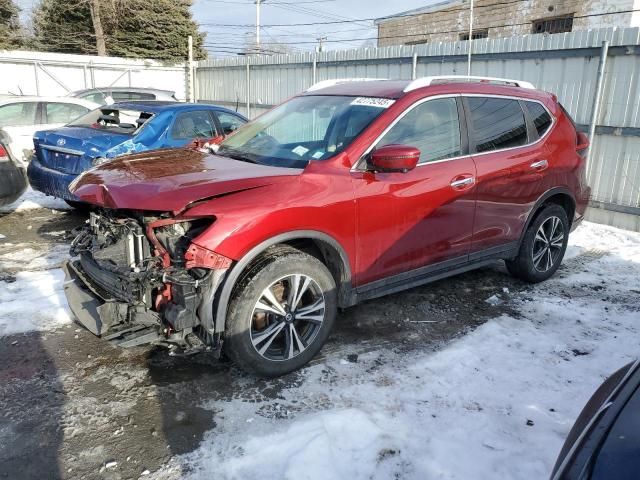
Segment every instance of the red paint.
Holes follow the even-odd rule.
[[[415,168],[420,158],[420,150],[414,147],[402,145],[387,145],[375,150],[371,155],[370,161],[371,165],[376,171],[389,172],[401,172],[405,173]]]
[[[232,260],[196,244],[191,244],[184,256],[186,263],[186,269],[195,268],[222,269],[227,269],[232,265]]]
[[[577,135],[550,93],[513,87],[474,83],[440,84],[403,93],[406,81],[346,83],[322,90],[322,95],[378,96],[396,100],[341,153],[327,160],[311,162],[302,170],[257,165],[187,150],[169,150],[122,157],[90,171],[80,178],[72,192],[84,200],[112,207],[173,212],[177,220],[215,216],[214,224],[192,242],[196,252],[207,251],[238,261],[253,247],[279,234],[301,230],[314,230],[329,235],[340,244],[348,257],[354,284],[359,285],[436,262],[462,257],[472,252],[517,240],[535,202],[552,187],[565,187],[576,199],[576,217],[583,216],[590,191],[584,180],[585,160],[577,151],[585,139]],[[511,96],[542,101],[558,120],[544,140],[535,145],[483,155],[468,155],[455,160],[420,165],[405,173],[351,171],[355,164],[390,123],[418,100],[435,95],[464,93]],[[550,161],[547,168],[531,169],[530,165],[541,158]],[[149,228],[149,236],[159,254],[165,258],[165,253]],[[474,177],[476,182],[456,187],[450,183]]]

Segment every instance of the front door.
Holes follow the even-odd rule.
[[[403,282],[424,270],[420,267],[444,267],[448,264],[466,261],[471,243],[475,203],[474,199],[475,167],[472,158],[467,155],[466,133],[460,122],[461,103],[455,96],[421,101],[411,107],[378,141],[374,148],[390,144],[398,144],[416,147],[422,152],[416,169],[406,173],[382,173],[362,171],[352,173],[357,207],[357,285],[361,286],[379,280]],[[387,278],[405,273],[394,279]]]

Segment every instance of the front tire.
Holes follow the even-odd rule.
[[[280,376],[300,368],[311,360],[320,350],[332,328],[337,313],[337,294],[335,281],[326,266],[317,258],[287,246],[280,246],[273,249],[256,262],[241,278],[236,286],[229,306],[225,336],[225,351],[234,362],[247,372],[266,377]]]
[[[558,269],[564,256],[567,247],[569,231],[569,223],[566,211],[561,206],[553,204],[543,208],[526,230],[518,255],[515,259],[505,261],[507,269],[513,276],[530,283],[538,283],[551,277]]]

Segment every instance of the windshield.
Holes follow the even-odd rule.
[[[342,151],[375,119],[387,108],[393,104],[393,100],[378,98],[338,96],[302,96],[296,97],[263,115],[251,123],[241,128],[233,135],[220,144],[218,154],[238,159],[257,163],[287,167],[302,168],[310,161],[326,159]]]
[[[73,126],[84,127],[108,131],[113,133],[131,135],[135,134],[153,115],[153,113],[139,110],[111,108],[105,106],[92,111],[78,118],[67,126]]]

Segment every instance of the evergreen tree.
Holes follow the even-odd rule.
[[[24,44],[24,33],[20,25],[19,16],[20,9],[15,4],[12,0],[0,0],[0,50],[7,50],[19,48]]]
[[[133,58],[149,58],[167,61],[184,61],[187,56],[187,37],[192,34],[194,41],[194,58],[199,59],[206,58],[206,52],[203,47],[204,35],[198,31],[197,25],[192,19],[190,9],[193,0],[155,0],[151,2],[147,0],[42,0],[33,12],[35,40],[40,49],[65,53],[102,54],[98,48],[100,38],[104,39],[104,53],[108,55]]]

